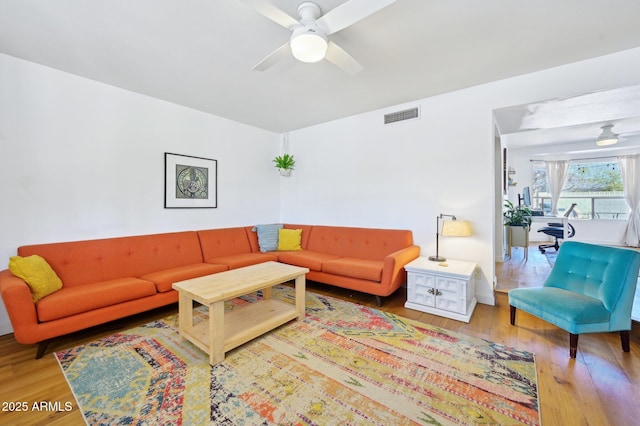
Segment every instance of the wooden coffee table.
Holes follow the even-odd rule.
[[[305,276],[309,269],[271,261],[201,277],[174,283],[173,288],[179,292],[179,326],[180,336],[190,341],[209,354],[210,364],[214,365],[224,360],[226,352],[293,319],[303,320],[305,316]],[[295,280],[295,305],[271,299],[272,287],[291,280]],[[231,299],[254,292],[262,289],[263,300],[234,309],[226,314],[224,312],[224,302]],[[193,324],[193,300],[208,307],[208,321],[202,321],[197,324]]]

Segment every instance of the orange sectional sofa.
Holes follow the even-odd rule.
[[[0,271],[0,291],[18,342],[25,344],[40,343],[37,358],[43,355],[50,340],[59,336],[141,312],[177,302],[178,295],[171,285],[175,282],[268,261],[276,261],[310,268],[307,279],[373,294],[381,305],[381,297],[390,295],[407,281],[404,265],[419,256],[419,247],[414,245],[411,231],[382,229],[284,224],[285,229],[302,229],[301,250],[261,252],[258,237],[253,226],[170,233],[22,246],[17,249],[18,256],[38,255],[44,258],[62,281],[62,288],[34,302],[28,284],[7,270]]]

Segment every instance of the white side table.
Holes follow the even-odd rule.
[[[475,297],[474,280],[474,273],[477,263],[450,259],[444,262],[431,261],[425,257],[419,257],[405,266],[408,275],[407,290],[407,301],[404,307],[465,322],[469,322],[477,302]]]

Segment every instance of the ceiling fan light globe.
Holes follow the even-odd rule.
[[[292,54],[298,61],[309,63],[317,62],[324,59],[328,47],[327,38],[320,33],[314,32],[307,32],[304,28],[303,31],[294,31],[290,41],[290,45]]]
[[[596,143],[597,146],[606,146],[615,144],[619,141],[618,140],[617,138],[610,138],[608,139],[599,139]]]
[[[602,133],[598,137],[596,141],[596,146],[606,146],[616,144],[618,141],[618,135],[612,131],[613,125],[606,125],[601,127]]]

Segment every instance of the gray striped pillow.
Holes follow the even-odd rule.
[[[276,251],[278,246],[279,234],[279,229],[283,229],[283,224],[264,224],[262,225],[256,225],[253,229],[254,233],[257,231],[260,250],[262,252]]]

